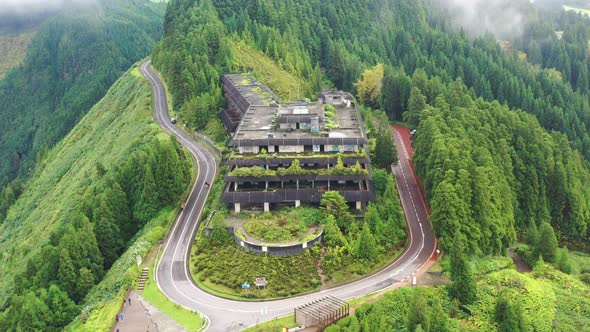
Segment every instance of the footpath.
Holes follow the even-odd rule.
[[[175,321],[165,314],[160,311],[144,299],[139,294],[134,291],[130,291],[127,296],[126,301],[122,306],[118,316],[118,321],[113,317],[115,322],[111,330],[113,332],[185,332],[186,330]],[[129,298],[132,301],[129,303]],[[123,317],[121,318],[121,313]]]

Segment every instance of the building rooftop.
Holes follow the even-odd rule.
[[[332,124],[330,129],[328,128],[322,105],[314,104],[315,105],[278,107],[274,106],[251,106],[243,118],[232,140],[250,140],[276,138],[294,139],[303,138],[349,138],[366,140],[359,119],[360,116],[355,107],[336,106],[336,116],[331,120]],[[309,121],[313,117],[318,117],[320,128],[319,132],[315,133],[308,129],[280,129],[277,125],[281,123],[293,123]],[[236,144],[230,144],[236,146],[243,144]]]
[[[257,106],[267,106],[279,102],[279,98],[269,89],[265,85],[261,84],[249,75],[247,74],[226,74],[224,76],[248,102],[250,105]]]

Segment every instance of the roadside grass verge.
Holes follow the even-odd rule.
[[[285,327],[293,328],[299,326],[296,324],[294,314],[290,314],[290,315],[279,317],[273,319],[247,328],[241,332],[283,332]]]
[[[154,306],[177,322],[182,326],[189,331],[196,331],[202,327],[205,321],[199,313],[187,309],[169,300],[158,288],[154,278],[154,271],[157,263],[155,259],[149,271],[149,276],[142,294],[143,297]]]

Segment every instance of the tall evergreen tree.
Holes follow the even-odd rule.
[[[408,107],[407,111],[403,115],[403,120],[414,126],[417,126],[420,120],[420,115],[422,111],[426,109],[426,99],[420,90],[416,87],[412,87],[408,102]]]
[[[536,256],[542,256],[545,262],[551,263],[555,262],[557,255],[557,250],[558,246],[557,239],[552,226],[548,223],[543,223],[539,230],[539,241],[536,250]]]
[[[521,330],[518,316],[514,305],[509,300],[506,295],[501,295],[496,304],[496,320],[498,324],[498,330],[501,332],[518,332]]]
[[[381,129],[377,135],[376,138],[375,156],[373,162],[375,166],[389,170],[391,165],[397,161],[397,155],[396,148],[391,135],[391,129],[387,128],[385,129]],[[389,124],[381,124],[386,126]]]
[[[357,237],[355,249],[355,257],[362,261],[371,261],[375,259],[379,253],[379,249],[375,239],[371,231],[370,227],[368,223],[364,223],[362,230]]]
[[[475,301],[477,292],[476,284],[472,274],[471,268],[468,261],[468,258],[464,251],[463,240],[464,242],[463,236],[457,233],[454,238],[453,245],[450,254],[450,270],[452,283],[449,287],[449,293],[451,297],[458,299],[461,304],[465,305],[473,303]]]
[[[134,216],[140,221],[144,223],[148,221],[154,217],[160,207],[159,200],[159,193],[157,185],[153,175],[152,168],[146,164],[144,173],[143,184],[141,191],[140,199],[137,203],[134,208]]]

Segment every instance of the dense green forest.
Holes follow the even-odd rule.
[[[55,11],[44,12],[27,17],[15,17],[1,23],[7,30],[13,23],[17,28],[42,21],[28,49],[26,58],[20,66],[12,70],[0,83],[0,115],[3,120],[0,124],[0,189],[17,177],[27,177],[34,169],[36,161],[43,158],[49,149],[65,136],[91,107],[102,98],[113,82],[132,64],[150,52],[156,40],[160,38],[165,4],[151,2],[147,0],[101,0],[87,3],[72,2]],[[0,207],[0,221],[4,219],[5,209]],[[10,205],[10,202],[3,201],[0,206]],[[1,196],[11,196],[6,192]]]
[[[261,50],[286,70],[304,78],[308,82],[309,94],[316,91],[322,71],[337,87],[353,91],[364,70],[379,63],[385,64],[380,97],[365,101],[367,105],[380,108],[392,119],[409,121],[415,125],[419,123],[421,110],[429,108],[428,114],[445,118],[448,113],[461,120],[446,119],[451,135],[460,136],[458,151],[452,153],[470,157],[477,166],[494,165],[493,169],[479,169],[481,178],[498,177],[490,185],[497,188],[492,194],[500,197],[493,207],[482,209],[474,199],[488,199],[474,196],[466,213],[464,233],[477,230],[469,240],[487,239],[478,252],[496,252],[516,239],[516,230],[532,223],[552,222],[561,239],[582,240],[587,238],[588,195],[582,184],[588,179],[585,162],[570,148],[570,144],[586,158],[590,157],[590,138],[587,127],[590,122],[590,104],[584,82],[570,79],[558,56],[566,56],[556,48],[571,49],[570,62],[581,62],[588,67],[587,54],[581,55],[582,44],[587,45],[583,17],[562,13],[545,24],[560,24],[565,31],[562,40],[551,37],[540,48],[542,57],[525,61],[515,52],[505,52],[491,35],[470,39],[460,31],[456,32],[438,7],[426,1],[396,1],[390,2],[345,0],[336,2],[306,1],[228,1],[216,0],[192,1],[170,1],[165,19],[163,42],[155,49],[155,61],[169,82],[177,109],[183,109],[188,119],[215,115],[223,103],[218,75],[236,69],[232,39],[238,38]],[[419,167],[431,199],[436,188],[452,167],[456,178],[463,167],[475,177],[473,166],[447,166],[434,174],[423,162]],[[531,22],[520,41],[525,51],[543,36],[533,33],[547,13],[533,12]],[[563,132],[567,137],[544,133],[535,120],[521,112],[513,113],[502,103],[534,115],[544,128]],[[418,146],[418,154],[440,159],[457,158],[452,154],[447,158],[424,144]],[[478,111],[479,121],[470,124],[459,112],[443,111],[460,109],[467,114]],[[469,178],[469,184],[480,186],[465,195],[481,192],[487,184]],[[490,128],[487,135],[478,128],[470,130],[469,125]],[[496,113],[507,118],[499,121]],[[561,190],[552,190],[556,182]],[[471,131],[479,131],[477,136],[471,135]]]
[[[418,174],[422,179],[433,211],[431,221],[443,247],[448,249],[457,230],[468,237],[471,253],[498,254],[516,240],[516,229],[524,230],[531,225],[539,226],[544,222],[551,222],[562,240],[581,241],[586,240],[590,215],[590,174],[587,164],[578,151],[572,150],[564,134],[545,132],[534,117],[521,111],[511,111],[508,107],[471,97],[468,89],[459,81],[446,87],[433,101],[428,100],[429,106],[415,117],[422,119],[417,130],[415,162]],[[415,72],[412,87],[419,95],[423,88],[417,88],[419,72]]]
[[[472,40],[460,31],[455,31],[445,18],[445,14],[427,1],[360,1],[352,0],[332,2],[310,1],[236,1],[214,0],[197,1],[178,0],[170,2],[166,13],[163,42],[154,51],[156,64],[168,78],[177,110],[184,108],[190,113],[189,122],[196,123],[195,114],[209,115],[222,105],[218,78],[221,73],[235,70],[230,39],[234,36],[242,39],[261,50],[281,64],[287,71],[299,73],[307,79],[310,93],[316,91],[322,68],[327,76],[337,87],[352,91],[353,84],[365,68],[380,63],[402,68],[410,75],[418,68],[422,68],[429,76],[436,77],[446,84],[458,77],[485,100],[497,100],[535,115],[546,129],[563,131],[575,147],[586,157],[590,157],[590,138],[587,128],[590,124],[590,106],[588,101],[587,80],[582,77],[585,70],[580,68],[581,77],[571,77],[561,63],[567,55],[561,51],[571,49],[567,56],[574,67],[588,67],[588,60],[578,51],[584,48],[585,30],[581,17],[574,18],[580,23],[570,24],[566,19],[561,25],[565,31],[563,39],[558,42],[550,34],[548,43],[540,45],[539,40],[548,36],[546,31],[537,38],[532,33],[537,30],[532,22],[521,42],[525,51],[535,44],[548,55],[539,57],[530,52],[531,62],[563,70],[563,74],[555,75],[557,71],[543,70],[513,54],[505,52],[490,34]],[[395,102],[381,105],[392,119],[400,120],[408,98],[407,82],[392,82],[400,88],[400,95]],[[564,14],[565,19],[575,14]]]
[[[72,131],[66,138],[39,160],[37,170],[16,202],[9,210],[5,221],[0,227],[1,269],[0,296],[2,311],[0,315],[0,331],[32,330],[59,331],[76,317],[84,305],[86,311],[99,300],[106,299],[118,292],[127,269],[134,265],[135,255],[125,258],[125,263],[116,266],[117,271],[109,271],[109,284],[92,293],[92,288],[100,282],[119,257],[136,238],[136,234],[165,208],[174,208],[191,181],[191,160],[181,149],[176,140],[163,133],[151,118],[152,101],[150,88],[137,69],[133,69],[117,82],[108,93]],[[163,229],[158,238],[164,235]]]

